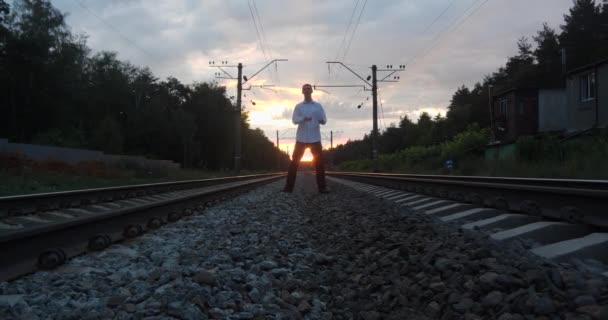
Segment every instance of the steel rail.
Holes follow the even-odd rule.
[[[19,215],[48,211],[65,208],[78,207],[91,204],[111,201],[119,199],[126,199],[140,196],[207,186],[234,181],[240,181],[278,175],[276,172],[271,174],[251,175],[203,179],[144,184],[78,190],[11,196],[0,197],[0,218]]]
[[[346,172],[327,172],[331,176],[340,177],[391,188],[410,191],[488,207],[540,216],[556,220],[563,220],[573,223],[580,223],[599,228],[608,228],[608,217],[605,213],[608,203],[608,181],[594,180],[545,179],[523,178],[489,177],[457,176],[385,174]]]
[[[136,237],[148,230],[156,229],[166,223],[176,221],[185,216],[191,215],[197,208],[200,212],[207,206],[262,184],[271,182],[284,177],[284,173],[210,179],[203,180],[207,183],[212,181],[213,185],[142,196],[125,200],[119,199],[112,202],[84,205],[79,208],[72,208],[38,213],[21,216],[6,217],[0,220],[0,281],[10,280],[39,269],[51,269],[63,263],[69,258],[90,250],[102,250],[114,242]],[[87,194],[96,192],[92,190],[80,190],[74,192]],[[177,182],[182,185],[192,185],[190,181]],[[36,195],[9,198],[36,198]],[[5,228],[14,222],[15,229]],[[117,188],[128,190],[133,186]],[[61,192],[62,196],[73,192]],[[52,197],[48,193],[44,197]]]
[[[504,184],[538,185],[547,187],[551,186],[560,187],[568,187],[588,189],[603,189],[608,190],[608,180],[567,179],[532,178],[514,177],[501,177],[479,176],[463,176],[441,175],[406,174],[378,173],[346,172],[334,172],[337,173],[347,175],[373,176],[384,177],[407,178],[438,180],[471,181]]]

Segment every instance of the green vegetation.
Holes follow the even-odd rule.
[[[207,172],[192,170],[178,170],[171,172],[166,178],[151,178],[137,177],[132,171],[127,171],[119,170],[115,172],[118,175],[111,177],[102,177],[54,172],[40,172],[27,170],[17,175],[4,172],[0,172],[0,180],[2,180],[0,187],[0,196],[19,195],[24,194],[52,192],[83,189],[109,187],[126,185],[143,184],[159,182],[210,178],[221,175],[216,172]]]
[[[597,4],[592,0],[573,0],[573,5],[565,16],[565,24],[560,26],[561,32],[551,28],[545,23],[533,38],[533,43],[524,36],[517,42],[518,54],[509,58],[504,65],[471,88],[462,85],[454,92],[445,116],[422,113],[416,123],[406,116],[379,134],[378,147],[381,170],[415,173],[447,173],[443,166],[445,160],[452,158],[457,162],[453,174],[488,174],[518,176],[569,177],[606,178],[608,173],[606,165],[606,136],[560,142],[558,137],[522,137],[517,143],[518,156],[508,159],[486,161],[482,151],[490,139],[481,139],[489,134],[490,118],[488,103],[488,93],[491,85],[495,93],[511,88],[524,87],[556,88],[564,86],[561,61],[561,48],[567,51],[567,69],[572,69],[608,57],[608,4]],[[371,166],[371,140],[369,134],[362,139],[348,142],[331,151],[334,162],[343,170],[369,170]]]
[[[7,170],[0,170],[0,197],[4,196],[51,192],[107,187],[187,180],[204,179],[229,176],[233,175],[233,171],[206,171],[194,169],[182,169],[170,170],[159,175],[153,172],[144,173],[128,169],[105,169],[95,164],[82,164],[78,166],[54,168],[50,168],[48,164],[42,167],[24,167]],[[267,173],[263,171],[241,171],[241,175]]]
[[[551,135],[534,137],[530,136],[521,137],[509,150],[509,146],[500,146],[506,150],[500,157],[494,150],[483,152],[489,140],[489,133],[487,129],[482,129],[472,126],[449,141],[438,145],[410,147],[393,154],[379,156],[379,170],[385,172],[420,174],[442,174],[557,178],[608,179],[608,130],[591,132],[586,135],[563,140]],[[342,171],[372,171],[372,160],[343,161],[337,168]],[[444,166],[447,159],[454,160],[454,168],[450,171]]]

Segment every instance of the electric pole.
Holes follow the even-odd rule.
[[[378,107],[377,98],[377,66],[373,64],[371,68],[372,70],[372,85],[373,119],[372,144],[372,153],[373,169],[375,173],[379,170],[378,165],[378,152],[377,148],[378,130],[378,118],[377,111]]]
[[[332,171],[333,169],[333,130],[331,130],[330,133],[330,143],[329,162],[329,166]]]
[[[281,166],[281,160],[280,162],[281,156],[280,152],[279,139],[279,130],[276,130],[276,138],[277,156],[277,168],[280,172]]]
[[[237,93],[236,104],[235,127],[235,154],[234,165],[235,175],[238,175],[240,172],[241,156],[242,148],[241,123],[242,101],[241,97],[242,95],[242,63],[239,62],[237,67],[238,71],[237,82]]]
[[[494,122],[492,94],[493,85],[489,83],[488,88],[488,105],[489,109],[490,121],[491,135],[492,143],[496,141],[496,137],[494,127]]]
[[[364,82],[366,85],[317,85],[313,86],[316,90],[316,87],[363,87],[364,91],[372,91],[373,113],[373,128],[371,136],[372,150],[373,172],[379,172],[378,159],[378,122],[378,111],[377,113],[378,105],[378,82],[398,82],[399,78],[398,76],[393,76],[393,80],[385,80],[397,72],[405,70],[405,65],[399,65],[397,69],[393,69],[393,65],[387,65],[386,69],[378,69],[376,65],[371,65],[372,75],[365,79],[358,74],[343,63],[334,61],[329,61],[328,64],[340,64]],[[377,80],[377,71],[388,71],[390,73],[380,80]],[[368,83],[371,78],[372,83]],[[372,87],[369,90],[367,86]]]
[[[217,72],[215,75],[217,79],[226,79],[237,80],[237,87],[235,127],[235,147],[234,170],[236,175],[240,174],[241,162],[242,147],[241,124],[242,100],[241,98],[243,90],[249,90],[252,86],[247,89],[243,89],[243,84],[254,78],[258,74],[272,64],[281,61],[289,61],[286,59],[274,59],[248,78],[242,74],[243,66],[240,62],[236,66],[232,65],[228,65],[228,61],[221,61],[221,64],[215,65],[215,61],[209,61],[210,67],[215,67],[221,70],[222,73]],[[238,72],[236,78],[223,68],[236,67]],[[268,87],[271,85],[261,85],[261,88]]]

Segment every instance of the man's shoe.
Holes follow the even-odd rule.
[[[327,189],[322,189],[320,190],[319,191],[320,194],[326,194],[331,192]]]
[[[287,193],[292,193],[292,190],[286,189],[284,189],[280,192]]]

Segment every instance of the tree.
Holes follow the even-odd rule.
[[[559,42],[557,33],[544,22],[542,30],[538,31],[537,35],[533,38],[537,45],[537,47],[534,52],[534,56],[538,63],[538,68],[541,75],[539,85],[547,87],[556,87],[564,85],[562,77],[563,68],[561,62],[561,48]]]
[[[602,23],[606,23],[606,20],[601,21],[602,17],[600,7],[596,5],[593,0],[573,0],[573,7],[569,10],[569,14],[564,15],[565,24],[561,26],[562,32],[559,37],[560,43],[567,51],[568,61],[566,66],[570,69],[593,62],[601,57],[602,51],[605,55],[605,49],[608,44],[601,41],[602,37],[602,31],[605,31],[605,27],[602,27]]]

